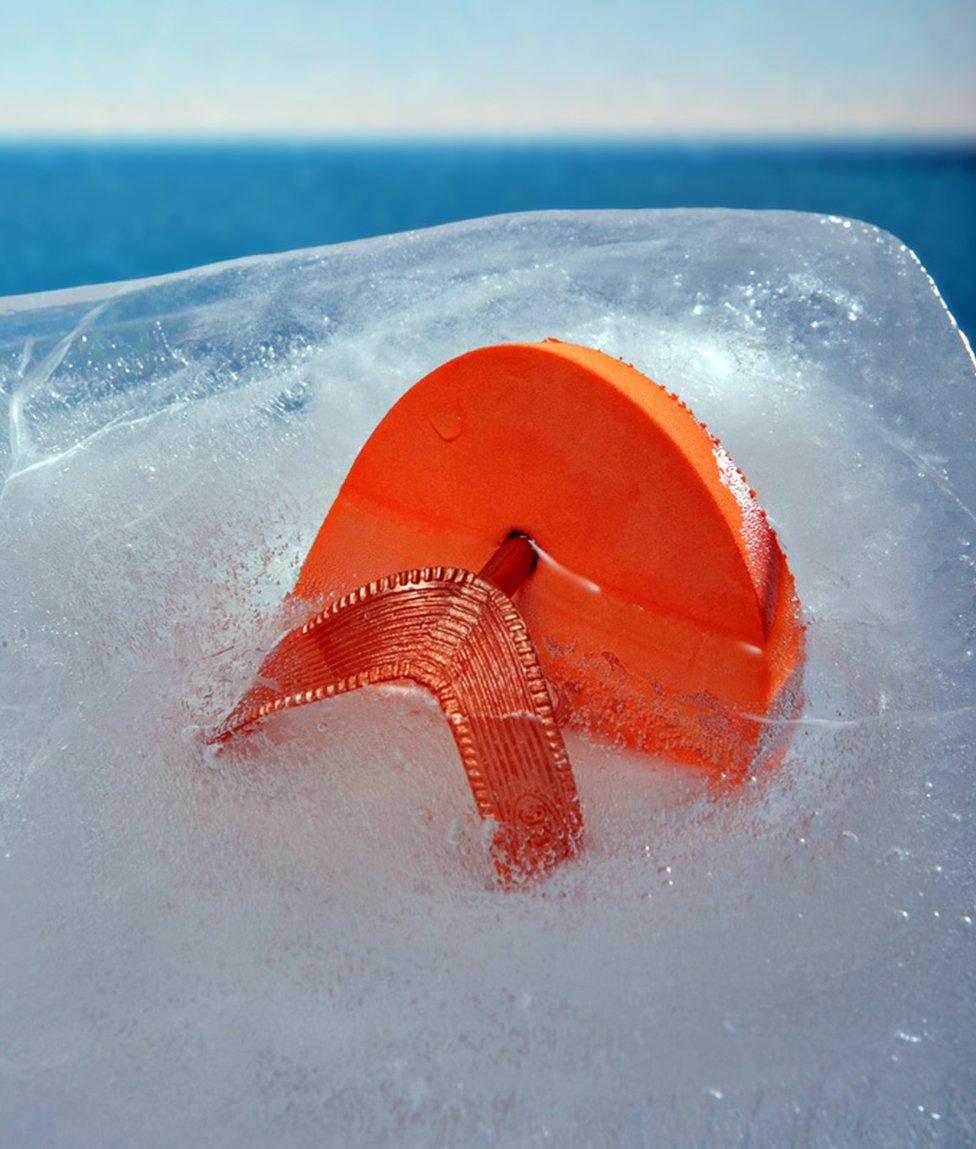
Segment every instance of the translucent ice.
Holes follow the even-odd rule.
[[[786,214],[646,212],[517,216],[208,269],[162,280],[0,301],[0,377],[9,415],[0,511],[0,1141],[16,1145],[465,1144],[964,1144],[976,1138],[972,764],[976,745],[976,469],[973,359],[922,268],[895,238],[854,221]],[[684,398],[719,437],[778,525],[809,620],[807,705],[785,766],[732,794],[710,795],[692,774],[568,735],[588,827],[585,855],[539,887],[508,896],[494,889],[463,776],[436,708],[416,692],[367,692],[287,715],[243,747],[213,758],[198,735],[234,698],[281,627],[280,601],[359,445],[395,399],[425,371],[475,345],[553,336],[618,354]]]

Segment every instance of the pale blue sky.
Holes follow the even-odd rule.
[[[3,46],[0,67],[0,134],[411,134],[544,133],[737,134],[976,133],[976,0],[825,0],[799,4],[781,0],[716,0],[665,4],[634,0],[484,0],[330,3],[326,0],[194,0],[0,0]]]

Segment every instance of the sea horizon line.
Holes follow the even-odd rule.
[[[341,147],[508,147],[571,146],[588,147],[613,146],[701,148],[742,147],[849,147],[892,146],[923,149],[933,147],[976,148],[976,129],[970,132],[865,131],[779,132],[578,132],[558,131],[523,133],[468,132],[460,133],[420,132],[303,132],[235,131],[211,132],[189,131],[143,132],[0,132],[0,148],[31,147],[151,147],[156,146],[207,147],[269,146],[274,147],[332,146]]]

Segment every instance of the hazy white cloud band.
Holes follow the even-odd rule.
[[[976,5],[970,0],[874,0],[856,6],[837,0],[801,5],[777,0],[660,4],[621,0],[597,5],[579,0],[506,2],[322,3],[300,0],[191,3],[187,0],[94,0],[84,5],[57,0],[0,1],[6,45],[0,76],[0,133],[11,135],[259,133],[263,134],[690,133],[976,133]]]

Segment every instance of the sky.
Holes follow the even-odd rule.
[[[313,0],[84,0],[0,0],[4,47],[0,75],[0,136],[455,135],[976,135],[976,0],[722,0],[658,3],[654,0],[419,0],[409,3]]]

